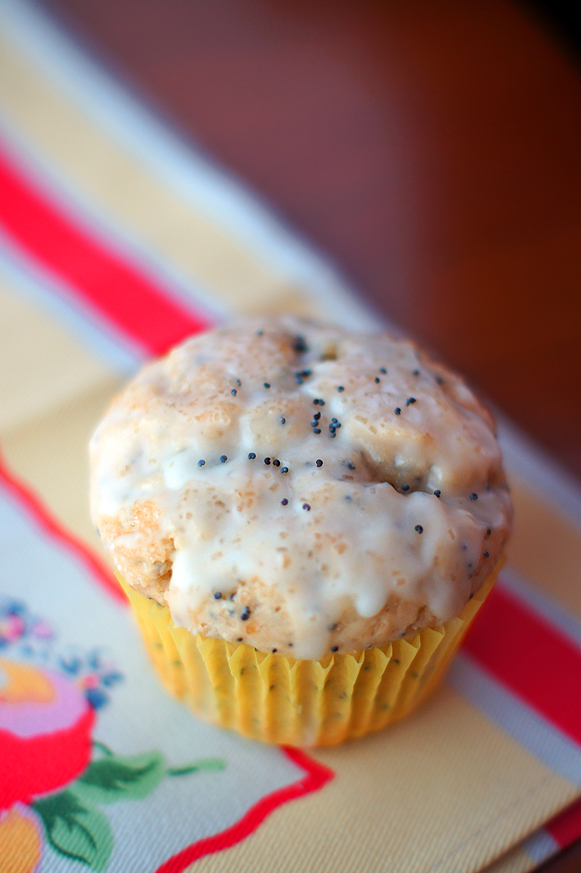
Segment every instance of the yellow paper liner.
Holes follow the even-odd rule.
[[[498,567],[458,616],[438,627],[424,629],[407,638],[352,654],[330,654],[320,660],[298,660],[278,654],[261,652],[244,643],[233,643],[192,634],[186,629],[174,625],[169,609],[135,591],[119,578],[130,600],[155,667],[167,688],[202,718],[218,725],[236,730],[245,736],[272,743],[306,747],[334,744],[380,730],[402,718],[424,700],[437,686],[475,615],[496,581]]]

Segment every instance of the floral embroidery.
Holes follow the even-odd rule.
[[[206,758],[171,768],[160,751],[154,750],[128,756],[118,755],[101,742],[92,738],[97,712],[110,701],[111,689],[125,678],[103,649],[95,649],[85,652],[74,646],[58,652],[56,635],[48,623],[32,614],[23,602],[0,596],[0,769],[8,775],[0,781],[0,849],[0,873],[4,873],[1,858],[19,859],[17,868],[9,867],[11,873],[33,873],[45,848],[95,871],[105,871],[114,846],[114,834],[107,816],[101,807],[114,802],[141,799],[152,793],[163,779],[186,777],[201,771],[224,770],[225,760],[216,758]]]
[[[10,653],[16,657],[47,665],[73,678],[93,708],[97,710],[109,702],[112,688],[123,679],[123,674],[119,671],[103,649],[93,649],[87,652],[83,651],[78,647],[67,646],[58,651],[56,635],[48,622],[32,614],[22,601],[0,595],[0,655]]]
[[[93,760],[83,774],[63,791],[34,801],[32,807],[43,822],[48,843],[54,851],[71,859],[84,863],[97,872],[104,870],[110,857],[114,842],[112,830],[105,814],[99,809],[100,805],[126,800],[139,800],[153,792],[163,778],[170,777],[179,777],[201,771],[225,769],[225,762],[221,759],[206,758],[179,768],[168,767],[162,754],[156,750],[133,756],[119,756],[97,741],[94,747],[102,754]]]

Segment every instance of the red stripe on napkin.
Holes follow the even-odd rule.
[[[43,193],[39,192],[7,159],[0,150],[0,223],[9,237],[34,260],[71,287],[79,298],[98,311],[133,342],[137,341],[149,354],[158,355],[189,335],[209,326],[209,320],[176,303],[143,274],[81,228]]]
[[[333,771],[300,749],[280,746],[281,751],[299,767],[305,771],[305,775],[297,781],[264,797],[248,810],[247,814],[232,826],[223,831],[194,843],[169,859],[156,869],[156,873],[179,873],[195,861],[203,857],[234,846],[255,831],[262,822],[277,808],[290,801],[321,789],[335,775]]]
[[[465,648],[474,659],[498,680],[574,741],[581,746],[581,695],[576,692],[581,671],[581,649],[505,588],[497,585],[481,609],[464,643]]]
[[[0,484],[14,500],[24,507],[29,515],[40,529],[87,567],[94,579],[121,603],[127,606],[127,598],[113,575],[93,552],[79,539],[61,525],[45,506],[25,484],[14,476],[5,464],[0,453]]]
[[[545,829],[553,838],[561,848],[565,848],[581,837],[581,799],[574,803],[563,812],[554,818],[545,825]]]

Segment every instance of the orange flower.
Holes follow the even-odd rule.
[[[18,805],[7,811],[0,813],[0,873],[33,873],[40,861],[42,852],[42,828],[37,821],[36,816],[28,809]]]

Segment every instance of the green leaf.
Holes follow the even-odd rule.
[[[42,820],[49,843],[56,852],[68,858],[85,864],[98,873],[106,868],[113,848],[114,838],[109,822],[102,812],[84,803],[70,789],[35,801],[31,804]]]
[[[109,803],[121,800],[140,799],[151,793],[166,774],[165,760],[159,751],[151,751],[139,755],[122,757],[114,754],[92,761],[88,768],[71,786],[75,793],[93,803]]]
[[[93,747],[109,757],[114,754],[112,750],[107,746],[103,743],[97,740],[93,740]]]
[[[167,768],[167,775],[173,777],[178,777],[201,771],[220,771],[225,769],[226,763],[224,759],[214,758],[205,758],[180,767]]]

